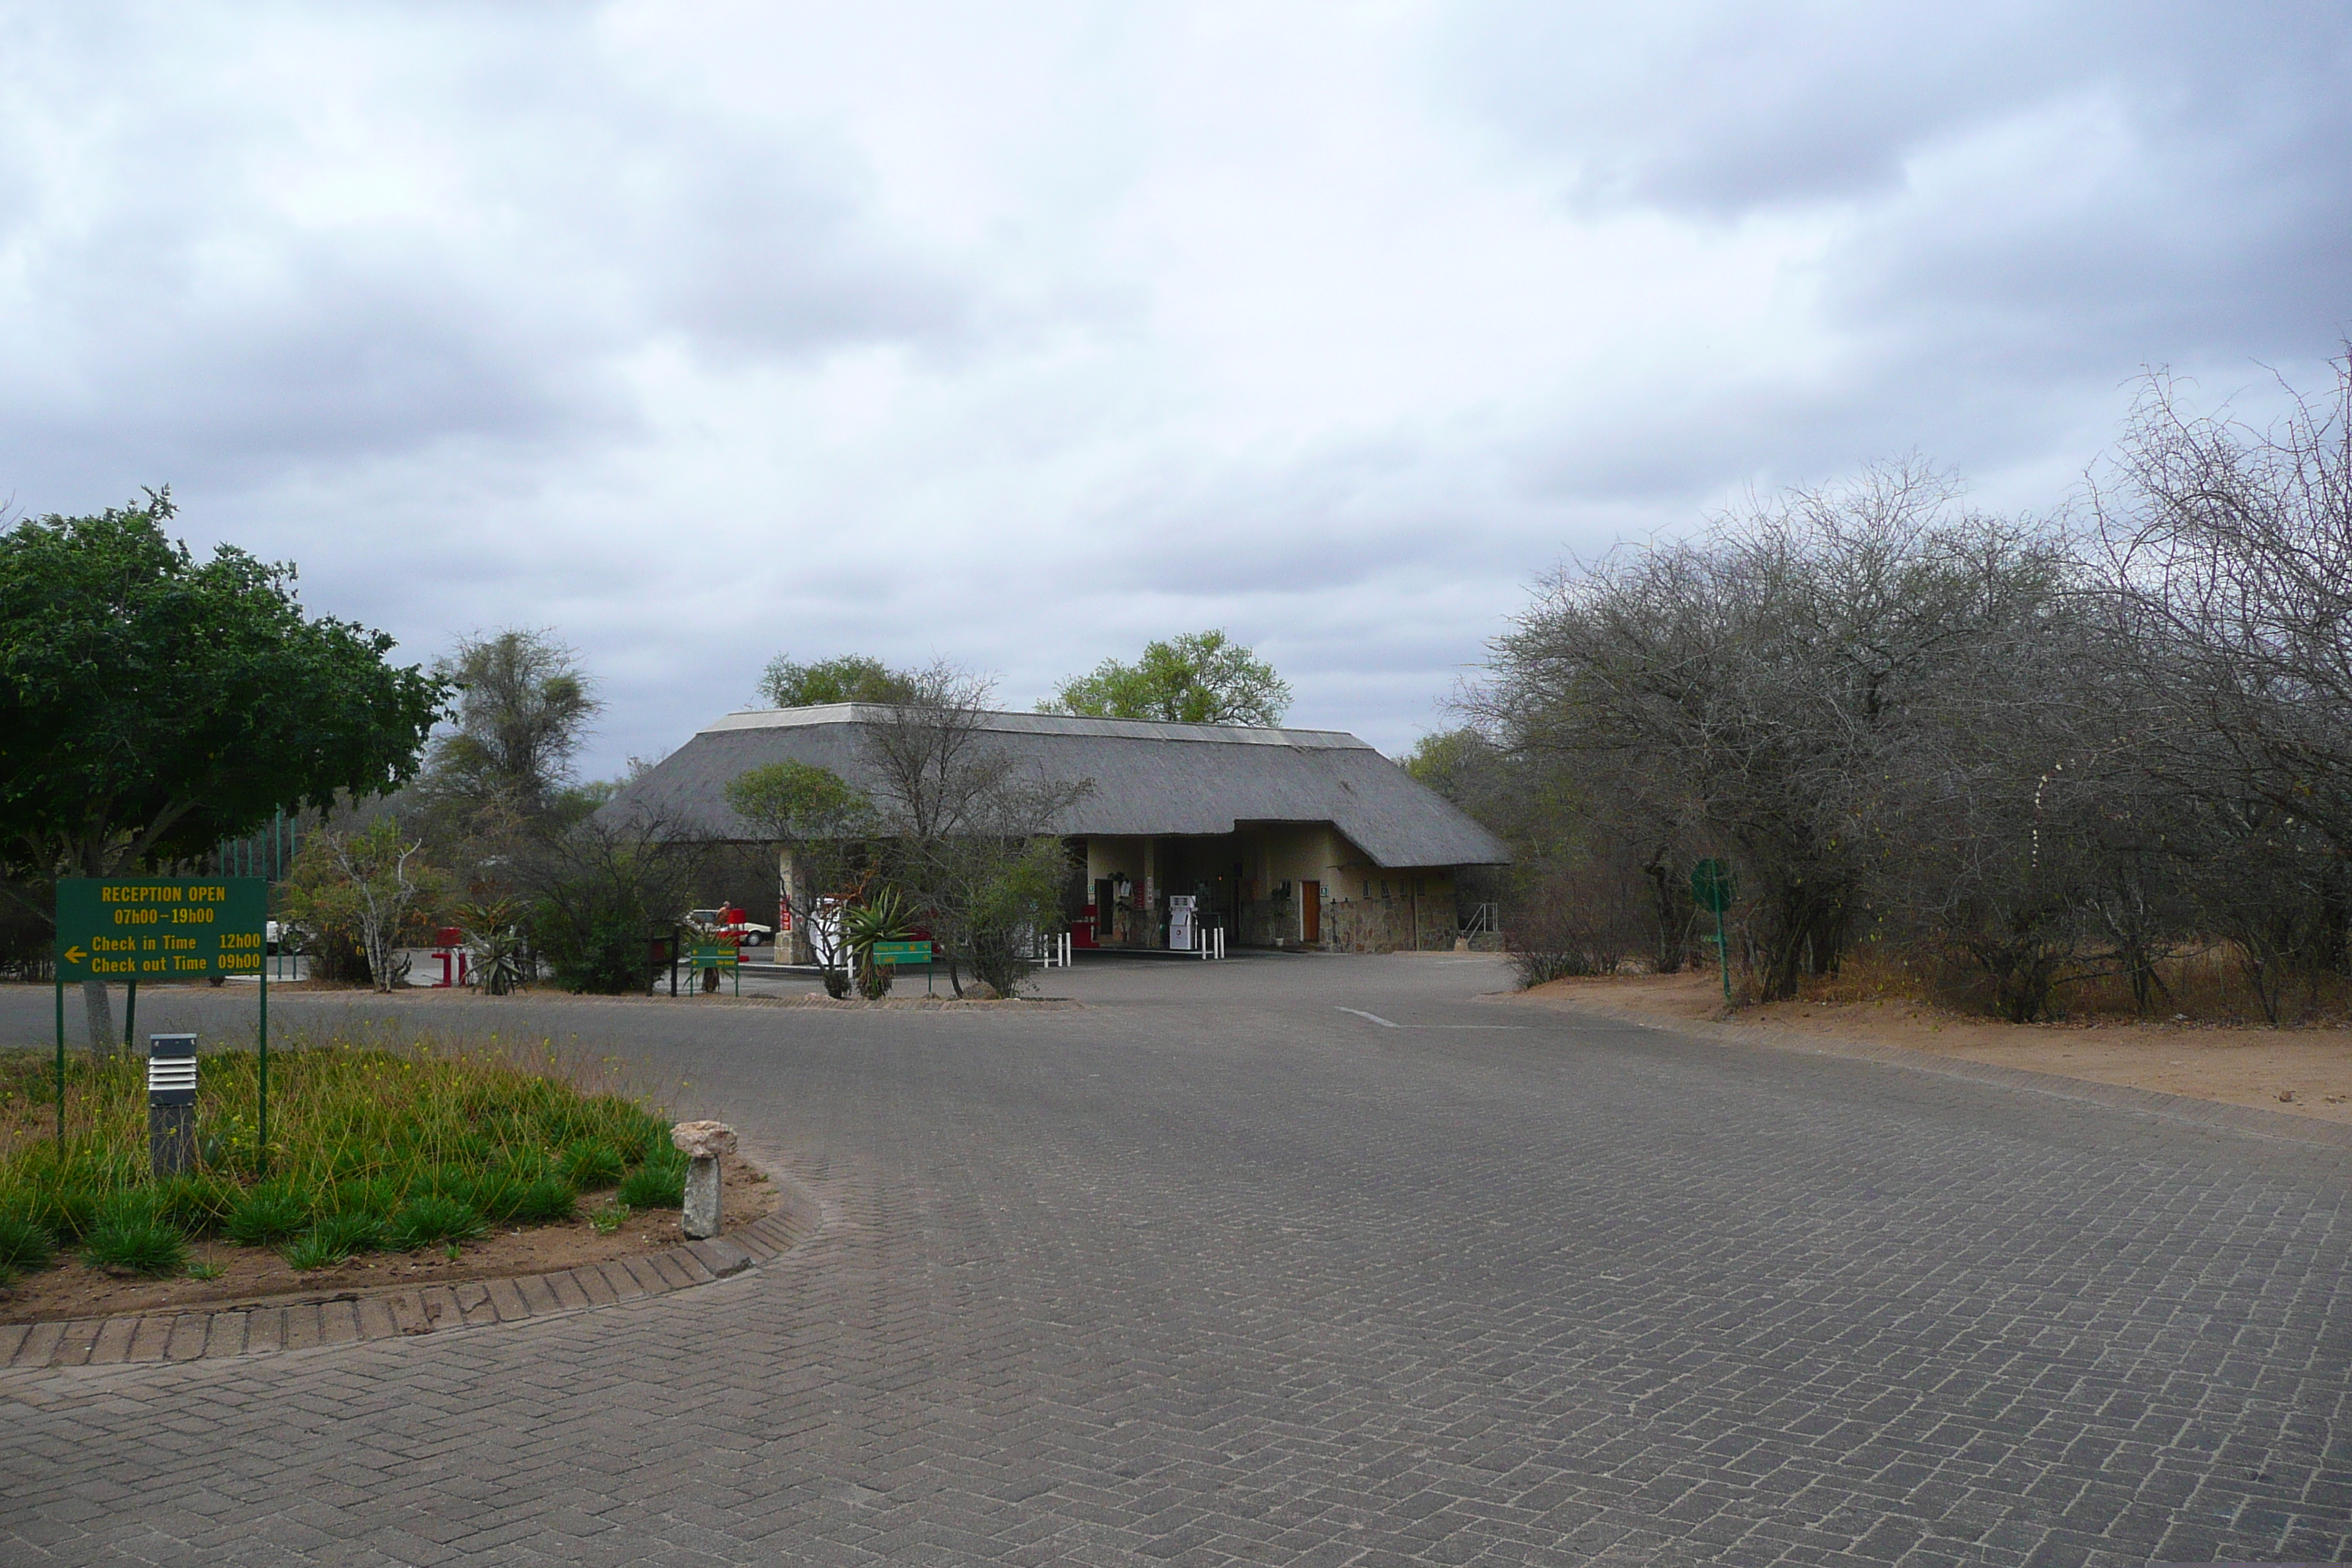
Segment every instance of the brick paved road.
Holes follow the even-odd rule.
[[[544,1322],[248,1361],[0,1375],[0,1562],[820,1563],[2139,1563],[2162,1558],[2352,1559],[2352,1307],[2345,1289],[2352,1155],[1868,1063],[1722,1047],[1467,1000],[1497,982],[1480,961],[1267,958],[1215,966],[1102,966],[1058,982],[1092,1006],[1022,1017],[547,1003],[429,1005],[438,1019],[532,1017],[686,1076],[690,1109],[723,1113],[824,1201],[827,1228],[780,1265],[696,1292]],[[37,1027],[47,998],[0,998],[0,1028]],[[226,1005],[184,992],[178,1016]]]

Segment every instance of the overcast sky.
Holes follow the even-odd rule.
[[[1292,722],[1349,729],[1393,752],[1446,721],[1439,703],[1539,575],[1568,554],[1692,526],[1725,502],[1914,449],[1962,472],[1987,507],[2047,511],[2112,439],[2142,366],[2170,365],[2209,397],[2263,398],[2268,367],[2315,385],[2352,316],[2352,8],[2332,0],[2266,5],[0,5],[0,494],[21,512],[89,511],[168,480],[187,537],[297,561],[310,606],[392,630],[417,660],[499,626],[550,626],[578,648],[609,700],[589,771],[662,754],[751,692],[771,654],[949,657],[996,674],[1007,707],[1155,636],[1222,626],[1271,658],[1297,688]]]

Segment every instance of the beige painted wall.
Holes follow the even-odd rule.
[[[1237,857],[1247,869],[1240,942],[1260,944],[1296,942],[1303,939],[1304,902],[1297,885],[1308,880],[1321,883],[1322,947],[1349,951],[1451,947],[1456,927],[1453,868],[1381,868],[1340,832],[1326,823],[1246,828],[1236,837]]]

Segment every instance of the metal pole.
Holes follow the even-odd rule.
[[[268,1163],[268,963],[262,965],[259,984],[258,1045],[258,1108],[256,1160],[257,1174],[267,1174]]]
[[[126,1005],[124,1044],[126,1050],[131,1048],[133,1043],[137,989],[137,982],[134,978],[128,981],[126,986]]]
[[[57,1140],[61,1148],[64,1139],[65,1097],[65,1019],[64,985],[61,963],[58,969],[56,984],[56,1113]]]
[[[1733,1000],[1728,975],[1727,947],[1723,909],[1718,905],[1717,911],[1718,932],[1718,949],[1724,999],[1727,1010]]]

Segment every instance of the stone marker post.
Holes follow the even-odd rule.
[[[721,1231],[721,1158],[737,1148],[737,1135],[730,1126],[713,1121],[695,1121],[678,1123],[672,1130],[673,1145],[690,1158],[686,1183],[682,1223],[683,1234],[691,1240],[718,1237]]]

